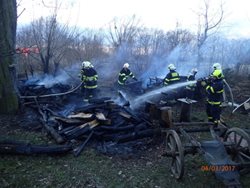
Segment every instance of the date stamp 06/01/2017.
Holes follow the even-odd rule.
[[[208,171],[213,172],[220,171],[224,172],[222,171],[233,171],[237,170],[237,166],[233,165],[202,165],[200,169],[202,170],[200,171]]]

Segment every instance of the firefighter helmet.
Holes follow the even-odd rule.
[[[123,68],[129,68],[129,63],[125,63],[123,66]]]
[[[213,69],[216,70],[221,70],[221,66],[220,63],[214,63],[213,65]]]
[[[218,69],[216,70],[214,70],[212,74],[212,76],[218,79],[221,79],[223,76],[222,71]]]
[[[193,68],[191,71],[192,74],[196,74],[198,71],[198,69],[197,68]]]
[[[83,61],[82,64],[82,66],[85,68],[89,68],[94,66],[90,63],[92,62],[87,61]]]
[[[168,67],[169,70],[175,70],[176,68],[174,64],[169,64]]]

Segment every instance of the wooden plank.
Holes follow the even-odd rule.
[[[161,113],[159,114],[161,114],[160,123],[163,127],[168,128],[173,127],[172,116],[172,108],[170,107],[164,107],[160,108]]]
[[[103,113],[99,112],[98,111],[95,115],[98,120],[106,120],[106,118]]]
[[[93,114],[89,113],[85,113],[81,112],[76,114],[70,115],[69,114],[68,118],[77,118],[88,119],[93,117]]]
[[[122,112],[117,113],[123,117],[128,118],[126,119],[130,119],[132,116],[129,114],[125,112],[124,112],[120,111]]]
[[[190,122],[191,120],[191,103],[182,103],[181,106],[180,121],[181,122]]]
[[[77,124],[82,123],[82,121],[77,119],[72,119],[60,117],[54,117],[55,120],[65,123],[72,124]]]
[[[176,100],[178,100],[178,101],[188,104],[196,103],[198,101],[187,98],[180,98]]]

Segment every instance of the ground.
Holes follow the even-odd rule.
[[[103,154],[90,144],[86,148],[79,157],[75,157],[71,152],[63,155],[47,155],[43,154],[37,155],[12,155],[0,154],[0,183],[1,187],[95,187],[99,188],[114,187],[136,187],[140,188],[149,187],[155,188],[176,187],[224,187],[222,183],[218,180],[212,172],[205,172],[201,170],[201,166],[207,164],[203,157],[198,154],[185,156],[185,171],[182,180],[175,180],[170,171],[170,167],[171,159],[163,156],[165,149],[164,137],[156,141],[153,139],[149,140],[146,147],[139,145],[139,151],[133,155],[111,155]],[[1,124],[0,129],[2,133],[1,140],[20,140],[28,142],[32,144],[38,144],[55,145],[53,139],[45,132],[34,114],[30,111],[23,111],[14,116],[0,115],[0,120]],[[223,120],[231,127],[249,128],[250,115],[239,110],[235,114],[231,114],[232,108],[227,108],[223,110]],[[205,109],[204,105],[194,105],[192,111],[192,121],[201,121],[206,119]],[[250,183],[249,174],[240,177],[240,181],[243,187],[249,187]],[[196,134],[198,138],[209,136]],[[178,116],[179,110],[174,111]]]
[[[206,164],[202,156],[198,155],[193,156],[185,155],[185,173],[183,179],[177,181],[173,177],[170,171],[170,159],[162,156],[164,149],[164,141],[160,142],[150,142],[146,148],[140,148],[140,153],[136,155],[130,155],[126,156],[118,155],[104,155],[91,146],[87,147],[79,157],[75,157],[70,153],[63,155],[56,156],[40,155],[25,156],[23,155],[10,155],[0,154],[0,171],[1,175],[0,180],[1,187],[101,187],[170,187],[223,187],[223,184],[210,172],[205,172],[201,170],[201,166]],[[30,141],[33,144],[54,144],[53,140],[41,129],[37,122],[28,122],[26,121],[31,114],[23,113],[15,116],[0,116],[1,124],[2,139],[9,139]],[[249,115],[238,112],[232,116],[229,112],[224,112],[223,116],[230,126],[234,126],[247,127],[246,122],[250,122]],[[244,188],[250,184],[249,175],[245,175],[240,180]],[[200,110],[194,113],[194,119],[201,119],[205,118],[205,114]],[[202,105],[196,108],[202,108]],[[192,110],[196,110],[195,106]]]

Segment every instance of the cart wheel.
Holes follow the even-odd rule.
[[[224,141],[228,142],[233,144],[228,147],[229,151],[229,153],[233,161],[240,164],[248,163],[250,162],[250,138],[248,134],[243,130],[239,128],[233,127],[235,128],[230,128],[226,133],[224,139]],[[250,170],[241,165],[240,165],[239,172],[242,174],[244,174],[248,172]]]
[[[168,153],[168,156],[172,157],[171,167],[171,171],[175,177],[177,179],[181,179],[184,173],[184,152],[181,141],[178,135],[175,130],[171,130],[167,132],[166,141],[166,153]]]

